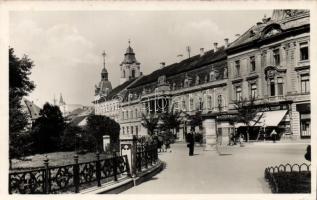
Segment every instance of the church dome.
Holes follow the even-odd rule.
[[[136,60],[135,55],[135,54],[132,47],[130,46],[130,42],[129,45],[127,49],[125,54],[124,55],[124,59],[121,64],[121,65],[124,64],[131,64],[135,63],[138,64],[140,63]]]

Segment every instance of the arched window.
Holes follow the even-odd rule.
[[[123,71],[123,78],[127,77],[126,76],[126,73],[124,69]]]
[[[210,81],[214,81],[215,79],[215,72],[213,71],[211,71],[209,75],[209,79]]]

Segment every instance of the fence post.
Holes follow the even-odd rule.
[[[49,159],[48,159],[46,154],[44,161],[45,175],[45,183],[44,181],[45,188],[44,193],[49,194],[50,192],[50,178],[49,163]]]
[[[117,159],[116,161],[117,157],[113,157],[112,160],[113,158],[113,166],[114,180],[117,181],[118,180],[117,175]]]
[[[100,187],[101,185],[101,173],[100,158],[100,154],[98,151],[96,154],[96,161],[97,159],[96,164],[96,170],[97,186]]]
[[[128,160],[127,155],[124,155],[124,157],[126,168],[128,178],[129,177],[133,177],[131,175],[130,168]]]
[[[78,154],[74,155],[74,160],[75,164],[73,166],[73,174],[74,174],[73,178],[75,189],[75,193],[79,193],[79,186],[80,182],[79,177],[79,168],[78,159],[78,155],[76,155]]]

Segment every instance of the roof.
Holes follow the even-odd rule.
[[[309,11],[305,10],[291,10],[289,11],[293,13],[291,14],[287,14],[287,10],[274,10],[273,13],[272,18],[265,18],[264,17],[263,22],[259,22],[255,25],[254,25],[234,41],[229,45],[229,50],[241,46],[254,42],[258,40],[265,39],[265,34],[269,32],[271,30],[270,28],[278,29],[281,31],[279,32],[273,33],[269,36],[276,35],[278,35],[290,29],[299,27],[305,25],[305,23],[292,23],[296,18],[305,17],[309,15]],[[291,23],[286,23],[289,22]]]
[[[104,66],[101,73],[108,73],[105,67]]]
[[[148,75],[142,77],[142,78],[132,85],[127,88],[134,88],[139,86],[157,81],[158,77],[162,75],[170,76],[202,67],[215,62],[226,59],[226,52],[224,48],[225,47],[220,47],[218,51],[214,52],[213,50],[206,52],[203,56],[197,55],[184,60],[178,63],[175,63],[165,67],[157,70]]]
[[[137,79],[135,78],[133,79],[127,80],[127,81],[118,86],[113,89],[112,90],[107,96],[106,99],[109,100],[110,100],[117,96],[120,92],[126,88]]]
[[[121,65],[124,64],[130,64],[135,63],[139,64],[140,63],[136,60],[134,51],[133,50],[130,46],[129,44],[129,47],[127,49],[125,54],[124,55],[124,59],[121,64]]]
[[[39,115],[41,109],[39,108],[41,107],[39,107],[32,102],[24,98],[24,100],[23,100],[27,108],[29,114],[32,120],[38,119],[37,118],[41,115]]]

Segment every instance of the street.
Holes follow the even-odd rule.
[[[271,193],[264,178],[264,169],[268,166],[290,163],[292,164],[297,163],[309,162],[305,160],[304,155],[306,148],[306,144],[298,144],[262,143],[248,144],[244,147],[235,146],[232,155],[225,155],[219,156],[216,151],[203,151],[203,147],[195,147],[195,155],[191,157],[188,154],[188,150],[185,143],[176,143],[171,146],[172,152],[159,153],[159,158],[166,163],[166,168],[151,179],[143,183],[124,192],[124,194],[147,194],[151,193],[158,194],[175,194],[179,193],[186,194],[227,193]]]

